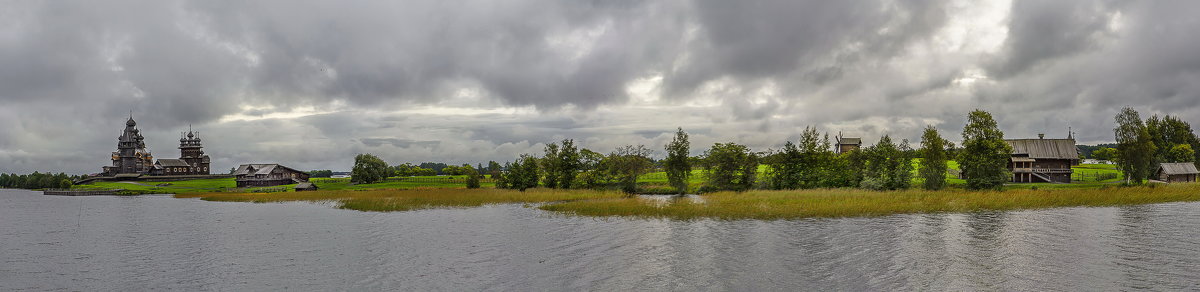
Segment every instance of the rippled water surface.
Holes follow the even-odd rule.
[[[309,203],[258,204],[213,202],[162,196],[118,197],[53,197],[30,191],[0,190],[0,290],[138,290],[175,288],[189,290],[581,290],[1097,290],[1200,290],[1200,203],[1181,203],[1108,208],[1076,208],[990,213],[914,215],[868,218],[785,221],[673,221],[567,217],[517,205],[386,213],[347,211]]]

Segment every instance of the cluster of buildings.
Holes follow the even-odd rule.
[[[1072,183],[1073,166],[1081,164],[1077,146],[1072,134],[1068,133],[1067,139],[1046,139],[1044,134],[1040,134],[1034,139],[1005,139],[1012,149],[1010,156],[1008,166],[1012,176],[1010,181],[1016,183],[1034,183],[1038,182],[1055,183]],[[1162,163],[1157,168],[1155,175],[1161,182],[1195,182],[1200,174],[1194,163]],[[844,137],[840,133],[836,138],[835,151],[839,154],[859,149],[861,145],[861,139]]]
[[[147,150],[144,138],[131,115],[125,123],[125,127],[118,139],[117,151],[111,153],[112,165],[103,167],[99,178],[123,179],[154,178],[185,178],[228,177],[229,175],[211,175],[210,157],[204,153],[201,139],[198,134],[190,129],[181,135],[179,142],[180,157],[176,159],[155,159],[152,153]],[[305,188],[316,188],[308,182],[309,174],[305,172],[277,164],[242,164],[231,174],[237,183],[237,187],[260,187],[293,184],[305,184]]]
[[[180,143],[180,159],[160,159],[156,162],[151,152],[147,150],[144,139],[131,115],[125,124],[125,127],[118,139],[117,151],[111,153],[112,165],[103,167],[102,176],[123,177],[147,175],[210,175],[210,157],[203,152],[201,139],[191,129],[185,134],[181,134]]]

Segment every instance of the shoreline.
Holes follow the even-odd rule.
[[[970,191],[958,189],[934,191],[917,190],[873,191],[854,189],[821,189],[776,191],[754,190],[741,193],[721,192],[696,195],[699,200],[664,200],[610,191],[545,189],[532,189],[525,192],[493,189],[433,189],[264,193],[210,193],[176,194],[175,198],[198,198],[209,201],[266,203],[297,201],[338,201],[338,208],[374,212],[387,212],[442,208],[467,208],[493,204],[522,204],[543,203],[537,209],[565,215],[593,217],[620,217],[681,220],[704,219],[738,220],[742,219],[777,220],[812,218],[874,217],[901,214],[938,213],[962,213],[1072,207],[1100,207],[1200,201],[1200,184],[1178,184],[1174,185],[1119,186],[1075,189],[1026,189],[999,191]]]

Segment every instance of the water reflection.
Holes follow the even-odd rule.
[[[304,203],[260,204],[210,202],[163,197],[46,197],[33,192],[0,190],[0,290],[141,290],[169,288],[191,290],[684,290],[1041,290],[1052,291],[1153,289],[1200,290],[1200,242],[1195,232],[1200,225],[1200,204],[1191,203],[1105,208],[1073,208],[1029,211],[907,215],[876,218],[816,219],[785,221],[687,221],[570,217],[515,205],[389,213],[366,213]]]

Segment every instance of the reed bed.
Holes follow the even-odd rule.
[[[971,191],[955,190],[935,191],[913,190],[882,192],[852,189],[795,190],[791,191],[751,191],[742,193],[724,192],[703,195],[701,200],[680,199],[664,205],[660,201],[641,198],[615,198],[562,202],[540,206],[545,210],[585,216],[614,216],[648,218],[663,218],[687,220],[704,218],[723,219],[749,219],[772,220],[823,217],[865,217],[912,213],[967,212],[1084,206],[1096,207],[1190,201],[1200,201],[1200,184],[1181,184],[1132,187],[1110,187],[1086,189],[1020,190],[998,191]]]
[[[248,202],[261,203],[299,201],[321,202],[326,201],[338,202],[339,208],[352,210],[385,212],[390,211],[404,211],[437,208],[473,207],[492,204],[521,203],[541,203],[548,202],[619,198],[625,194],[614,191],[532,189],[522,192],[513,190],[493,189],[466,189],[423,188],[407,190],[377,190],[355,191],[346,190],[298,192],[264,193],[207,193],[177,194],[175,198],[198,198],[209,201]]]

